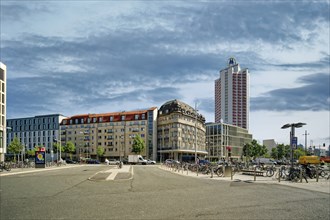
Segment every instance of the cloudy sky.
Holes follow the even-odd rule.
[[[209,123],[214,121],[214,82],[219,76],[219,70],[225,68],[229,57],[234,56],[242,68],[248,68],[250,72],[251,105],[250,110],[250,132],[256,140],[274,139],[279,143],[289,143],[289,129],[279,129],[286,123],[304,122],[308,125],[295,130],[299,143],[305,144],[304,132],[308,132],[308,145],[330,144],[329,92],[330,76],[329,22],[330,0],[300,1],[295,0],[283,1],[232,0],[224,1],[82,1],[17,1],[1,0],[1,60],[7,67],[7,118],[30,117],[42,114],[60,113],[66,116],[88,113],[101,113],[154,107],[159,107],[168,100],[178,99],[192,106],[198,101],[200,111]]]

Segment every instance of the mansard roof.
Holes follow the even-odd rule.
[[[158,115],[164,115],[176,112],[196,118],[196,112],[194,108],[183,102],[176,99],[173,100],[171,100],[163,104],[158,111]],[[197,112],[197,116],[198,120],[205,122],[205,117]]]

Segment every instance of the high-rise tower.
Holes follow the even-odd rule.
[[[6,152],[6,129],[7,131],[6,122],[6,65],[1,62],[0,63],[0,106],[1,104],[0,109],[0,162],[3,162],[4,160],[4,156]]]
[[[228,61],[228,66],[220,71],[220,77],[215,82],[215,122],[220,123],[222,119],[224,123],[235,125],[243,128],[248,129],[249,127],[249,73],[247,68],[241,70],[240,65],[236,62],[235,58],[231,57]]]

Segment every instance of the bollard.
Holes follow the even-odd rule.
[[[213,166],[211,166],[211,178],[213,178]]]
[[[301,167],[300,170],[300,174],[299,179],[300,177],[300,183],[302,183],[302,173],[303,169]]]
[[[233,171],[231,166],[231,170],[230,168],[231,171],[230,173],[231,175],[231,180],[233,180]]]
[[[222,167],[223,171],[223,175],[221,176],[225,177],[225,166],[223,165]]]
[[[197,177],[198,175],[199,167],[197,165]]]
[[[281,173],[282,175],[281,171],[282,173],[281,168],[279,168],[278,173],[278,180],[279,184],[281,180]]]
[[[319,178],[319,171],[318,173],[319,168],[317,164],[316,166],[316,182],[318,182]]]
[[[256,181],[256,167],[254,167],[254,181]]]

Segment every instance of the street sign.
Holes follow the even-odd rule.
[[[292,149],[297,149],[297,137],[292,137],[291,143]]]

